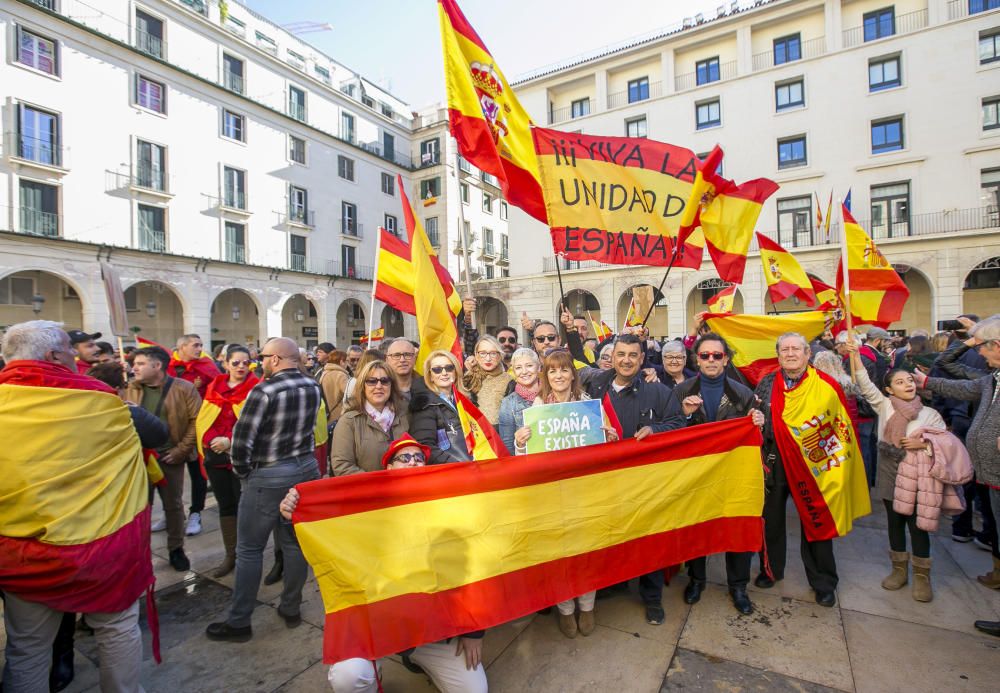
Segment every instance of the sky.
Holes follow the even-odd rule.
[[[300,37],[343,64],[384,87],[416,110],[445,100],[437,0],[239,0],[277,24],[308,21],[331,24],[332,31],[304,34]],[[460,7],[485,43],[509,81],[532,70],[680,22],[684,18],[702,12],[707,18],[715,16],[717,6],[730,4],[720,0],[459,0]]]

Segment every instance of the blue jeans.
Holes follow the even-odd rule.
[[[874,487],[876,474],[877,454],[877,439],[875,431],[876,424],[876,420],[858,423],[859,445],[862,455],[869,487]]]
[[[273,466],[254,469],[242,483],[242,493],[237,514],[237,539],[235,584],[231,608],[227,623],[234,627],[249,627],[261,581],[264,549],[271,533],[277,528],[276,539],[284,553],[284,579],[279,612],[287,617],[299,614],[302,590],[307,577],[308,567],[294,533],[292,524],[279,514],[279,504],[290,488],[296,484],[317,479],[319,475],[315,455],[310,455],[284,460]]]

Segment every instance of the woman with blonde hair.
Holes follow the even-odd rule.
[[[410,406],[410,433],[417,441],[431,448],[430,464],[437,464],[472,460],[458,414],[455,396],[456,389],[464,395],[468,394],[463,383],[464,374],[461,365],[453,353],[442,350],[430,352],[423,365],[423,377],[428,390],[412,394]]]
[[[463,378],[463,384],[473,396],[474,402],[490,423],[495,426],[498,422],[501,402],[505,396],[511,379],[504,365],[503,350],[498,340],[490,335],[482,335],[475,343],[474,356]]]

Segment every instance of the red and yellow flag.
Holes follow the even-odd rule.
[[[362,336],[359,340],[360,344],[364,344],[369,342],[380,341],[384,339],[384,328],[380,327],[380,328],[373,330],[370,334],[366,334]]]
[[[774,433],[789,486],[798,490],[792,494],[808,540],[817,541],[844,536],[851,530],[854,519],[871,513],[869,490],[856,430],[851,420],[841,388],[831,377],[810,366],[800,381],[788,390],[782,377],[774,378],[771,402],[774,425]]]
[[[816,309],[825,312],[831,312],[839,309],[839,297],[836,289],[814,278],[810,277],[811,286],[819,304]]]
[[[904,282],[865,231],[857,223],[846,208],[842,206],[844,231],[848,270],[847,296],[845,290],[843,260],[838,266],[836,287],[843,306],[849,305],[854,325],[869,324],[885,328],[901,318],[902,312],[910,293]]]
[[[706,314],[706,323],[711,330],[724,338],[734,353],[732,362],[754,386],[765,375],[778,367],[776,343],[778,337],[787,332],[797,332],[810,341],[821,335],[825,328],[825,314],[818,311],[763,316],[739,314],[720,315]]]
[[[758,232],[757,236],[763,268],[763,274],[772,303],[777,303],[792,296],[796,295],[810,306],[816,305],[816,296],[812,288],[811,280],[791,253],[787,251],[778,243]]]
[[[631,440],[473,464],[448,464],[324,479],[296,486],[301,496],[293,521],[303,552],[314,570],[325,608],[324,661],[330,663],[354,657],[373,659],[412,647],[503,623],[580,594],[696,557],[724,551],[757,551],[762,541],[763,485],[759,430],[746,418],[653,435],[642,441]]]
[[[638,314],[635,297],[633,296],[631,299],[625,318],[624,323],[625,328],[636,326],[640,325],[641,318]]]
[[[510,454],[496,430],[476,406],[466,397],[455,388],[454,393],[457,412],[464,432],[467,449],[474,460],[478,461],[510,456]]]
[[[159,347],[169,354],[173,351],[160,344],[136,334],[135,337],[135,344],[137,349],[152,347]]]
[[[727,314],[733,312],[737,288],[737,284],[732,284],[714,295],[706,302],[710,313],[717,314]]]
[[[831,190],[828,200],[828,204],[824,224],[824,237],[826,241],[830,241],[830,232],[832,211],[833,191]]]
[[[204,460],[204,452],[205,438],[212,428],[219,416],[226,410],[231,411],[234,417],[238,419],[249,393],[260,380],[251,372],[244,381],[234,388],[228,388],[227,383],[229,378],[228,374],[220,374],[208,383],[195,424],[196,434],[196,447],[199,459]]]
[[[384,229],[379,229],[379,243],[377,251],[375,286],[375,298],[404,313],[415,315],[414,295],[415,291],[410,245]],[[456,317],[461,309],[461,302],[449,272],[441,264],[437,255],[433,253],[432,262],[440,283],[445,287],[449,305]]]
[[[438,0],[450,129],[464,158],[480,169],[499,178],[505,199],[542,222],[546,222],[545,209],[538,181],[537,163],[530,131],[531,121],[483,42],[463,14],[454,0]]]

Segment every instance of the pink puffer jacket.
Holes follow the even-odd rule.
[[[941,513],[952,515],[961,513],[965,508],[965,500],[960,486],[972,479],[973,471],[970,458],[964,445],[951,433],[944,430],[921,428],[913,432],[910,437],[919,438],[930,444],[932,451],[930,455],[923,450],[917,451],[910,450],[899,464],[895,483],[893,509],[903,515],[917,514],[916,527],[932,533],[937,530]]]

